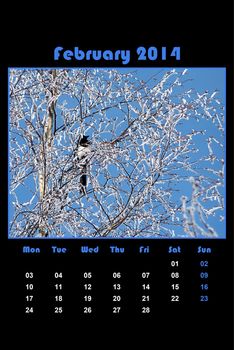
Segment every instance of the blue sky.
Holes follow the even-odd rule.
[[[215,89],[219,91],[218,97],[221,101],[221,102],[225,107],[226,72],[224,68],[189,68],[188,71],[189,74],[187,75],[188,79],[185,84],[182,90],[188,90],[191,88],[193,88],[199,92],[203,92],[207,90],[212,93]],[[154,75],[158,80],[171,68],[117,68],[116,70],[124,73],[133,71],[137,71],[137,75],[140,79],[147,80]],[[218,238],[225,238],[225,220],[221,222],[215,217],[212,217],[209,222],[213,226],[214,226],[218,234]],[[26,196],[30,195],[25,192],[22,186],[18,191],[18,196],[23,201],[27,201],[30,197]],[[183,187],[178,187],[179,190],[178,197],[189,192],[188,184],[183,184]],[[9,196],[9,222],[14,214],[14,209],[11,204],[12,200],[12,196]],[[201,128],[205,128],[205,124],[201,121],[199,127]],[[176,68],[176,71],[181,72],[185,69],[183,68]],[[199,144],[199,137],[197,140],[197,144]],[[205,147],[202,143],[200,147]],[[66,239],[70,237],[66,235]],[[179,238],[184,238],[183,235]],[[30,185],[30,179],[28,184]],[[190,125],[192,127],[194,126]]]

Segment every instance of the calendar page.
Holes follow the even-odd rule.
[[[110,325],[137,324],[141,327],[153,326],[157,334],[177,349],[187,349],[185,338],[196,334],[193,345],[199,349],[215,349],[219,341],[225,350],[232,349],[233,273],[232,265],[233,241],[232,193],[233,189],[233,84],[232,41],[228,38],[230,21],[218,28],[212,19],[185,17],[185,28],[197,24],[197,31],[187,31],[181,23],[167,31],[153,23],[144,28],[126,28],[121,35],[108,33],[108,29],[101,35],[83,35],[85,30],[75,26],[66,35],[63,28],[47,28],[44,35],[38,28],[30,38],[25,24],[19,25],[13,38],[4,44],[1,69],[1,169],[1,253],[5,311],[4,316],[19,326],[31,326],[37,323],[68,325],[74,323],[97,327],[103,320]],[[227,8],[215,9],[215,16],[222,15],[231,17]]]

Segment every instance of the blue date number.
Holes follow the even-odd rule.
[[[165,60],[169,57],[175,57],[176,60],[180,60],[180,47],[173,47],[173,49],[169,51],[170,50],[166,48],[168,47],[162,47],[159,49],[155,47],[150,47],[147,49],[144,47],[138,47],[137,50],[138,60],[141,60],[145,61],[147,60],[154,61],[158,59]]]

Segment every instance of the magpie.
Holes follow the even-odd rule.
[[[91,150],[91,142],[88,140],[89,136],[82,136],[78,143],[78,147],[77,150],[76,155],[81,166],[81,173],[80,180],[81,188],[80,192],[83,194],[86,194],[87,180],[87,159],[85,159],[90,152]]]

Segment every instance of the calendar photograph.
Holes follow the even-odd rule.
[[[9,68],[8,77],[8,239],[35,238],[69,238],[73,239],[86,238],[136,239],[140,238],[161,239],[186,238],[191,239],[226,238],[225,150],[226,78],[226,68],[38,68]]]

